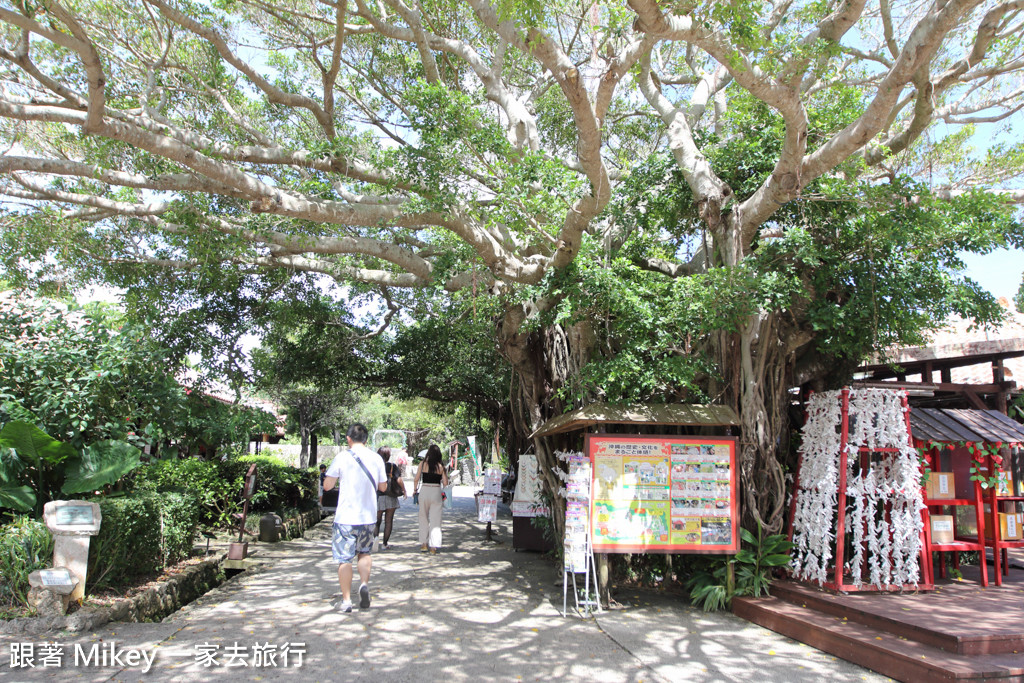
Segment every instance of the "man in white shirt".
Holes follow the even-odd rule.
[[[364,445],[368,435],[366,427],[356,422],[349,428],[346,438],[350,448],[336,456],[327,470],[322,489],[328,491],[338,485],[338,500],[333,525],[332,555],[339,564],[338,577],[343,599],[339,610],[346,613],[352,612],[351,591],[353,572],[351,563],[355,558],[361,582],[359,593],[361,610],[370,607],[369,579],[372,565],[373,532],[377,516],[377,491],[384,492],[388,486],[384,461]]]

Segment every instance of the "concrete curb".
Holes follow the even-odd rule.
[[[77,633],[93,630],[111,622],[147,622],[158,621],[199,597],[223,582],[221,564],[226,555],[219,555],[187,568],[182,573],[175,575],[131,598],[122,599],[109,606],[83,609],[70,615],[54,617],[26,617],[0,622],[0,633],[15,635],[34,635],[63,630]]]
[[[0,621],[0,634],[15,635],[37,635],[59,631],[78,633],[90,631],[101,627],[110,622],[124,622],[139,623],[160,621],[225,582],[222,566],[227,553],[220,553],[190,567],[131,598],[121,599],[108,606],[87,608],[65,616],[37,617],[25,617]],[[282,524],[283,539],[301,538],[304,533],[320,521],[319,510],[311,510],[286,520]]]

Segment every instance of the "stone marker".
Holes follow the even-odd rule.
[[[259,529],[259,542],[275,543],[280,541],[282,521],[281,517],[273,513],[267,513],[260,518]]]
[[[54,567],[66,567],[78,582],[67,599],[79,601],[84,598],[88,559],[89,538],[98,534],[102,517],[99,505],[88,501],[80,500],[48,501],[44,507],[44,521],[54,537]]]
[[[28,597],[28,602],[37,612],[41,616],[61,616],[66,614],[71,594],[81,582],[65,567],[56,567],[52,569],[32,571],[29,576],[30,591]]]

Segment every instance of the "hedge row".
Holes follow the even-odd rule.
[[[156,573],[189,557],[193,548],[195,535],[200,522],[201,508],[197,496],[187,493],[167,492],[163,493],[141,492],[129,496],[97,499],[103,516],[99,534],[91,539],[90,545],[87,590],[104,585],[117,585],[138,576]]]
[[[227,528],[235,526],[231,516],[242,509],[241,491],[246,473],[253,462],[257,465],[257,487],[250,504],[250,513],[279,512],[288,509],[308,510],[314,508],[317,502],[318,472],[314,469],[299,470],[274,457],[260,456],[248,456],[226,461],[204,461],[193,459],[158,461],[136,471],[133,487],[140,490],[193,492],[201,498],[201,525],[214,528]]]

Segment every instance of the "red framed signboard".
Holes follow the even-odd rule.
[[[587,434],[584,447],[592,465],[591,528],[592,544],[594,553],[708,553],[731,554],[739,551],[736,451],[736,437],[694,437],[617,434],[613,435]]]

